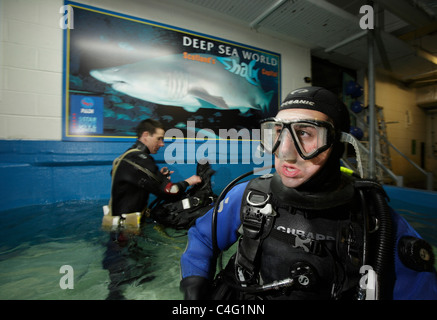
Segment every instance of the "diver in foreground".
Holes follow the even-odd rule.
[[[346,107],[331,91],[318,87],[306,87],[292,91],[283,102],[276,117],[263,120],[261,124],[261,139],[264,150],[275,154],[275,173],[259,177],[236,185],[218,199],[215,208],[199,219],[189,231],[187,248],[181,258],[182,280],[180,286],[186,299],[368,299],[437,299],[437,280],[432,249],[407,222],[388,206],[384,190],[378,183],[343,174],[340,169],[340,158],[345,148],[340,138],[349,130],[349,115]],[[238,248],[224,269],[216,275],[217,255],[238,241]]]

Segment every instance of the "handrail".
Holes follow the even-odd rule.
[[[390,142],[384,137],[381,138],[388,144],[397,152],[411,164],[417,169],[422,172],[422,173],[426,175],[427,173],[427,171],[426,171],[418,165],[413,161],[410,159]]]
[[[391,143],[385,136],[381,136],[378,132],[375,132],[376,136],[383,140],[391,147],[401,156],[411,164],[423,174],[425,175],[426,179],[426,190],[433,190],[433,172],[428,172],[422,168],[409,158]],[[402,186],[403,182],[403,177],[397,176],[389,169],[377,159],[374,161],[395,181],[398,186]],[[359,146],[368,154],[371,153],[364,146],[360,141],[357,141]],[[364,125],[368,125],[354,113],[349,113],[351,114]]]
[[[398,176],[395,174],[381,162],[377,159],[375,159],[376,164],[395,181],[397,186],[402,187],[403,187],[403,178],[402,176]],[[357,141],[358,146],[368,155],[369,155],[370,151],[359,141]]]

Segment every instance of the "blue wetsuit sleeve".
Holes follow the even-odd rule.
[[[437,274],[435,270],[432,272],[419,272],[411,269],[405,266],[400,259],[398,253],[398,245],[399,241],[402,236],[411,236],[421,238],[421,237],[405,219],[396,212],[392,211],[393,222],[394,222],[396,231],[395,260],[395,268],[396,278],[393,295],[393,300],[437,300]]]
[[[200,276],[208,279],[212,277],[210,274],[211,268],[210,264],[213,259],[212,236],[211,227],[213,210],[212,209],[196,221],[195,225],[191,227],[188,233],[188,241],[186,249],[181,258],[181,275],[183,279],[190,276]],[[238,185],[231,189],[222,201],[219,207],[217,217],[217,242],[220,250],[226,250],[238,240],[238,229],[241,224],[240,213],[242,198],[247,182]]]

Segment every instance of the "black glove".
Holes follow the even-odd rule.
[[[210,291],[210,283],[208,279],[198,276],[190,276],[181,280],[180,285],[180,289],[184,294],[184,300],[202,300],[209,299]]]

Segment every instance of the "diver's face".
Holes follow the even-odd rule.
[[[148,148],[151,154],[156,154],[159,150],[160,148],[164,146],[164,136],[165,132],[164,130],[160,128],[156,128],[155,133],[151,134],[147,131],[143,132],[142,137],[141,135],[140,141],[144,143]]]
[[[333,147],[331,147],[314,158],[307,160],[302,159],[297,151],[292,139],[287,139],[282,142],[275,154],[275,168],[283,183],[287,187],[294,188],[298,187],[308,180],[320,170],[327,161]],[[303,109],[287,109],[279,112],[276,117],[287,121],[295,120],[310,119],[314,120],[329,121],[328,116],[318,111]],[[288,156],[278,156],[278,155],[286,154]]]

